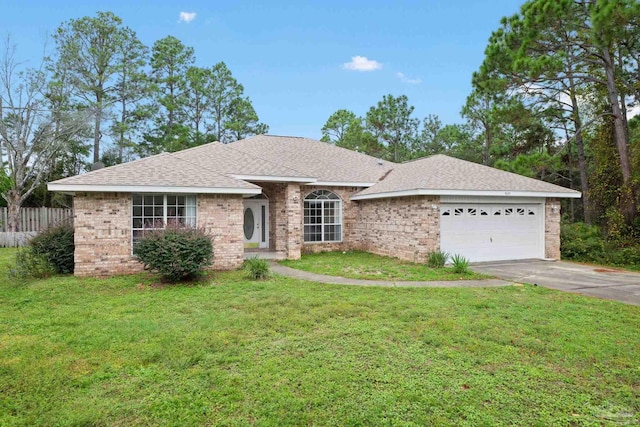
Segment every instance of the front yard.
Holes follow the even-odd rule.
[[[463,274],[455,273],[451,267],[439,268],[430,268],[425,264],[414,263],[377,255],[362,251],[337,251],[303,254],[300,260],[287,260],[279,261],[282,265],[314,273],[358,279],[374,280],[425,281],[440,281],[482,279],[491,277],[470,270]]]
[[[317,284],[279,277],[263,282],[247,282],[240,272],[229,272],[195,285],[155,286],[147,274],[102,280],[59,277],[27,283],[0,281],[0,425],[458,425],[569,425],[576,426],[631,425],[640,422],[640,308],[530,286],[460,289],[355,287]]]

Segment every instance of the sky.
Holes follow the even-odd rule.
[[[261,120],[270,126],[270,134],[320,138],[322,127],[330,115],[339,109],[348,109],[362,116],[386,94],[406,95],[419,118],[435,113],[444,124],[461,123],[460,111],[471,88],[471,74],[480,67],[489,35],[498,28],[501,17],[515,14],[524,0],[493,0],[488,2],[474,0],[368,1],[207,1],[193,0],[180,2],[156,0],[102,1],[0,0],[0,35],[8,34],[17,46],[17,57],[36,67],[45,52],[53,48],[50,36],[62,22],[86,16],[94,16],[99,11],[111,11],[121,18],[124,24],[136,32],[141,41],[150,47],[155,41],[171,34],[195,49],[196,65],[207,68],[223,60],[250,97]]]

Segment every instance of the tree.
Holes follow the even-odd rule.
[[[243,97],[244,87],[234,78],[224,62],[221,62],[214,65],[211,70],[212,76],[208,90],[211,101],[211,111],[213,119],[212,129],[215,140],[225,143],[230,142],[234,140],[232,133],[227,124],[231,117],[232,108],[233,104]]]
[[[142,44],[131,30],[124,28],[122,42],[117,46],[116,79],[114,97],[119,109],[117,118],[112,122],[112,129],[117,149],[117,163],[125,162],[125,150],[133,146],[132,133],[136,131],[148,116],[148,107],[141,103],[150,93],[150,83],[144,70],[148,60],[148,48]]]
[[[483,156],[482,160],[484,165],[490,165],[490,151],[493,144],[494,134],[497,126],[496,121],[496,108],[495,101],[491,95],[475,90],[467,97],[466,104],[462,107],[461,115],[469,120],[474,127],[479,128],[483,136]]]
[[[435,154],[444,153],[446,150],[440,137],[440,133],[443,126],[441,121],[437,115],[431,114],[425,117],[422,123],[423,125],[418,138],[414,138],[411,148],[410,158],[417,158]]]
[[[502,20],[502,28],[493,35],[487,53],[487,59],[490,65],[499,63],[496,58],[504,59],[503,75],[511,79],[514,84],[524,85],[533,89],[533,95],[537,98],[551,103],[557,118],[572,125],[564,127],[575,134],[568,139],[576,143],[583,195],[586,203],[585,212],[589,216],[589,193],[583,135],[585,127],[596,122],[583,123],[579,98],[581,92],[598,92],[602,90],[606,104],[596,102],[596,106],[607,105],[597,113],[599,121],[605,116],[613,117],[612,142],[617,148],[624,190],[619,204],[628,223],[637,215],[637,187],[632,178],[633,172],[629,154],[628,130],[625,104],[629,95],[637,92],[634,88],[638,88],[638,48],[640,44],[640,4],[632,0],[531,0],[523,5],[519,14]],[[485,74],[490,67],[483,66]]]
[[[151,122],[151,130],[145,134],[145,143],[138,148],[142,155],[155,154],[165,151],[173,152],[188,146],[189,132],[186,115],[187,90],[186,77],[187,70],[195,60],[193,48],[187,47],[179,40],[172,36],[168,36],[155,42],[152,48],[151,62],[151,74],[154,82],[153,93],[153,110]]]
[[[47,78],[43,68],[19,71],[20,65],[15,59],[15,48],[7,38],[3,56],[0,60],[0,146],[6,157],[6,168],[11,184],[9,188],[2,192],[2,198],[6,200],[8,208],[7,231],[19,231],[20,210],[23,203],[42,182],[43,177],[53,158],[65,150],[67,141],[71,140],[74,135],[86,125],[86,117],[82,114],[71,111],[51,111],[45,94],[47,90]]]
[[[259,118],[249,98],[245,97],[235,99],[231,104],[229,110],[229,119],[226,124],[226,128],[230,136],[234,141],[243,139],[253,135],[267,134],[269,130],[269,126],[264,123],[259,122]]]
[[[79,98],[83,106],[92,113],[94,119],[93,142],[93,162],[98,162],[100,158],[100,144],[103,136],[102,129],[102,123],[116,99],[116,82],[114,77],[118,74],[124,51],[123,46],[129,46],[137,40],[134,32],[123,26],[120,18],[110,12],[98,12],[96,17],[85,17],[78,19],[73,19],[61,25],[57,30],[54,37],[57,49],[57,61],[54,66],[57,74],[66,73],[73,87],[73,95]]]
[[[411,117],[415,107],[408,105],[408,98],[404,95],[396,97],[392,95],[385,95],[382,100],[377,103],[377,106],[370,108],[366,115],[366,122],[368,130],[377,138],[380,143],[388,148],[389,152],[388,158],[396,162],[407,160],[409,157],[410,148],[417,137],[417,133],[419,124],[419,119]]]
[[[191,145],[196,146],[209,141],[205,138],[206,132],[208,114],[211,108],[211,101],[208,95],[208,88],[213,77],[211,70],[209,69],[197,67],[190,67],[187,69],[185,82],[186,86],[185,93],[185,112],[192,134],[191,141]]]
[[[322,141],[330,142],[336,145],[340,145],[344,143],[350,127],[354,125],[355,122],[362,122],[361,118],[357,117],[355,113],[345,109],[340,109],[333,113],[329,118],[321,130],[322,134]]]
[[[364,119],[355,115],[353,112],[344,109],[340,109],[331,115],[321,130],[323,135],[321,140],[332,143],[338,146],[367,154],[376,157],[381,158],[386,155],[386,149],[371,132],[368,131],[365,127]]]

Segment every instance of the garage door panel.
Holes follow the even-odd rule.
[[[441,249],[452,254],[460,254],[475,262],[484,261],[535,258],[542,258],[542,240],[543,226],[541,205],[485,205],[481,204],[467,205],[443,205],[441,209]]]

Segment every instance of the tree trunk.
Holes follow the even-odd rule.
[[[101,136],[100,131],[101,127],[102,105],[101,99],[99,96],[97,99],[95,116],[94,131],[94,149],[93,162],[97,164],[100,160],[100,142]]]
[[[20,232],[20,220],[21,198],[19,193],[15,190],[9,190],[7,196],[8,215],[7,220],[7,232]]]
[[[489,153],[491,142],[491,126],[486,123],[484,124],[485,128],[485,138],[484,157],[483,162],[484,160],[484,165],[488,166],[489,164]]]
[[[124,147],[125,142],[124,139],[125,129],[127,116],[126,111],[126,101],[123,96],[122,102],[122,106],[121,123],[119,131],[119,138],[118,157],[119,163],[123,163]]]
[[[614,70],[614,66],[608,47],[603,47],[602,50],[603,61],[605,69],[607,91],[610,105],[614,121],[614,136],[619,156],[620,166],[623,179],[623,187],[621,193],[620,207],[623,215],[628,224],[637,216],[636,199],[636,192],[632,182],[631,165],[629,157],[629,151],[627,133],[624,125],[625,121],[619,102],[619,94],[616,86]]]
[[[573,82],[570,78],[570,95],[572,106],[572,117],[576,130],[575,138],[578,160],[578,164],[582,197],[584,220],[586,224],[592,224],[594,219],[593,216],[593,210],[590,203],[589,196],[589,190],[587,170],[587,164],[584,151],[584,143],[581,130],[582,126],[577,99],[573,86]]]

